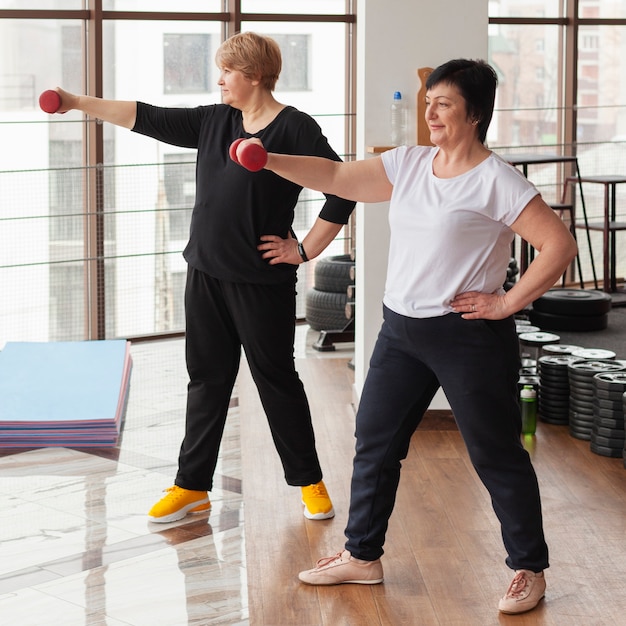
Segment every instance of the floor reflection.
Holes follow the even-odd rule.
[[[182,432],[186,382],[182,340],[132,345],[132,355],[135,364],[123,434],[116,448],[96,449],[47,448],[0,450],[0,623],[38,626],[57,620],[65,626],[88,624],[127,625],[248,624],[247,588],[241,488],[238,409],[235,394],[232,402],[215,481],[211,512],[198,514],[168,525],[148,523],[145,513],[172,481]]]

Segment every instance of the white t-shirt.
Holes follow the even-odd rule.
[[[511,244],[514,234],[510,226],[538,191],[520,172],[493,153],[476,167],[460,176],[446,179],[438,178],[433,174],[432,162],[439,148],[419,146],[404,146],[383,153],[381,158],[388,178],[393,185],[389,214],[391,234],[384,304],[396,313],[414,318],[434,317],[452,312],[449,302],[458,294],[469,291],[502,293],[511,254]]]

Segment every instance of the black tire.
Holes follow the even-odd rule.
[[[305,303],[305,317],[307,322],[313,330],[343,330],[348,323],[345,313],[345,310],[348,297],[346,293],[337,293],[320,291],[315,288],[311,288],[306,294]]]
[[[347,288],[354,283],[350,270],[354,266],[354,262],[348,254],[320,258],[315,266],[314,279],[314,288],[319,291],[323,292],[346,293]]]
[[[596,316],[605,314],[610,311],[612,302],[610,295],[598,290],[570,289],[555,289],[550,290],[533,302],[533,310],[545,313],[567,316]]]

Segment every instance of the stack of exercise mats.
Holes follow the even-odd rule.
[[[132,365],[129,342],[125,340],[101,340],[69,342],[8,342],[0,352],[0,447],[22,448],[35,448],[53,446],[80,447],[115,447],[120,434],[127,403]]]
[[[567,426],[572,437],[590,442],[590,450],[596,454],[609,457],[623,457],[626,468],[626,360],[620,360],[612,350],[585,347],[578,345],[561,344],[559,335],[541,330],[525,319],[517,319],[517,324],[521,361],[518,384],[520,390],[526,385],[532,385],[537,391],[539,420],[547,424]]]

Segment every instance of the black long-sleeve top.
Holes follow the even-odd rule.
[[[254,135],[244,131],[241,111],[228,105],[211,105],[192,108],[162,108],[138,102],[136,122],[133,131],[173,145],[197,149],[196,176],[196,196],[191,221],[189,240],[183,255],[190,265],[220,280],[264,284],[279,283],[293,275],[297,267],[289,264],[269,265],[257,249],[261,235],[274,234],[285,237],[290,230],[298,197],[302,188],[266,170],[251,172],[229,159],[229,147],[236,138],[258,137],[269,152],[319,156],[339,161],[339,157],[329,145],[318,124],[308,115],[290,106],[285,107],[267,127]],[[319,214],[322,219],[339,224],[346,224],[356,203],[326,194],[326,200]]]

